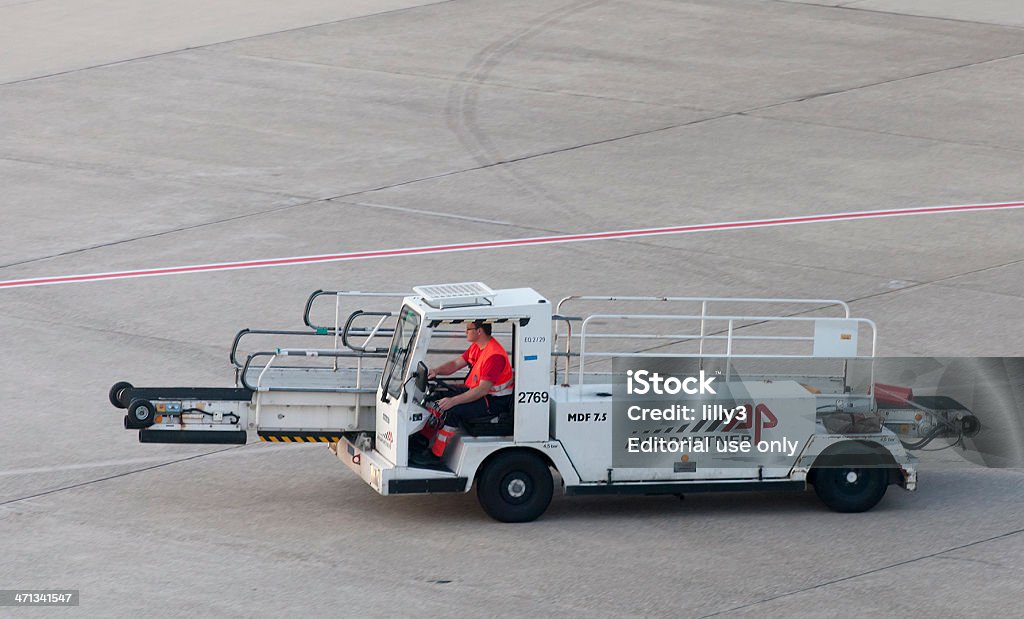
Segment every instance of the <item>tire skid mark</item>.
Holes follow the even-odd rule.
[[[445,115],[448,126],[475,162],[482,166],[492,166],[509,160],[480,125],[478,114],[480,89],[503,60],[520,46],[559,22],[601,4],[605,4],[607,0],[586,0],[574,2],[546,13],[526,26],[489,44],[474,55],[464,69],[457,77],[458,82],[449,89]],[[580,209],[560,199],[551,192],[544,189],[543,184],[523,171],[507,166],[492,167],[499,179],[517,191],[554,204],[566,213],[581,217]]]

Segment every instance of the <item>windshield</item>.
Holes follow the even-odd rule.
[[[416,338],[420,321],[420,316],[406,305],[402,310],[396,326],[388,357],[383,374],[384,388],[387,394],[393,397],[398,397],[401,391],[402,381],[407,369],[411,351]]]

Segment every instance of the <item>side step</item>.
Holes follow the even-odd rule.
[[[463,477],[453,478],[407,479],[393,479],[389,481],[388,495],[451,492],[465,492],[468,479]]]
[[[670,494],[690,494],[716,492],[765,491],[802,491],[806,489],[805,481],[788,481],[738,482],[693,482],[637,483],[621,482],[606,484],[566,486],[565,495],[599,495],[608,494],[647,495]]]

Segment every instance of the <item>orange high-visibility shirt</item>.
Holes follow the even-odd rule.
[[[507,353],[501,344],[493,336],[483,349],[473,343],[461,357],[471,365],[470,372],[465,381],[465,386],[470,389],[479,385],[482,380],[487,380],[493,383],[487,395],[494,396],[511,395],[514,391],[513,371]]]

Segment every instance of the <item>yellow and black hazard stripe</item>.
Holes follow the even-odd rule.
[[[299,443],[330,443],[337,442],[343,435],[339,432],[327,432],[319,431],[301,432],[259,431],[258,435],[261,441],[268,442]]]

